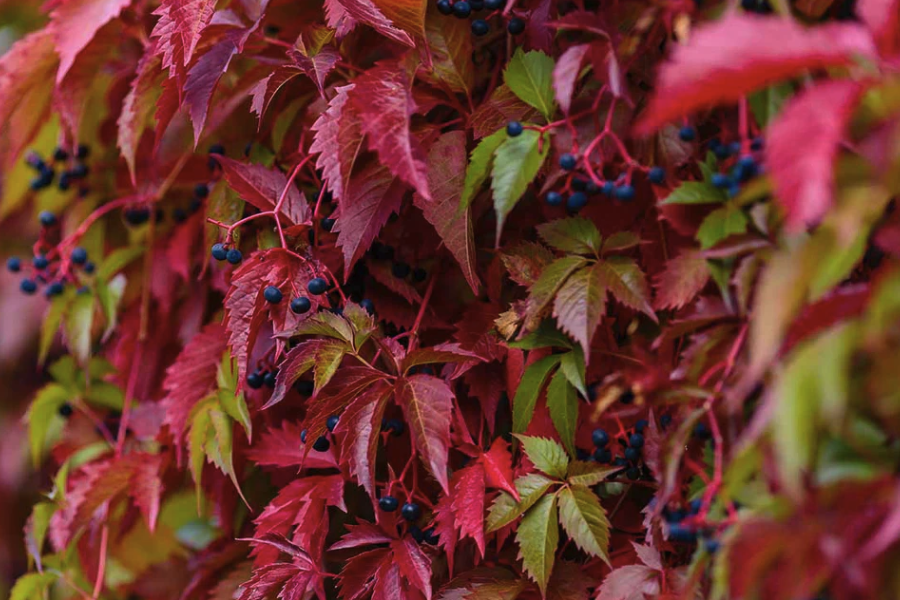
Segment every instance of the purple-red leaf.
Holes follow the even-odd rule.
[[[60,58],[60,65],[56,75],[56,82],[61,82],[72,66],[79,53],[84,49],[103,26],[119,16],[122,10],[131,4],[132,0],[69,0],[58,5],[50,15],[55,35],[55,45]]]
[[[454,395],[444,380],[428,375],[418,374],[398,380],[396,387],[397,401],[402,408],[414,442],[420,455],[445,492],[449,491],[447,471],[447,456],[449,448],[451,413]]]
[[[331,46],[324,46],[319,52],[311,56],[294,49],[289,50],[288,54],[301,71],[314,82],[321,96],[325,98],[324,83],[326,78],[340,58],[340,54]]]
[[[339,202],[343,199],[345,191],[348,187],[355,162],[361,151],[364,136],[358,116],[348,101],[353,85],[335,88],[336,94],[331,100],[328,108],[316,121],[311,128],[314,132],[313,142],[310,147],[310,154],[319,154],[316,165],[323,173],[323,177],[335,199]]]
[[[158,51],[162,54],[164,67],[170,69],[170,77],[175,75],[176,71],[185,68],[190,62],[200,41],[203,31],[211,21],[216,7],[216,0],[164,0],[153,14],[160,17],[150,36],[159,39]]]
[[[122,110],[118,120],[118,146],[128,165],[133,184],[136,184],[135,173],[135,157],[142,133],[147,128],[156,108],[156,102],[160,94],[160,88],[164,74],[161,65],[160,57],[155,53],[148,50],[137,65],[137,73],[131,84],[131,88],[123,103]]]
[[[383,35],[409,47],[415,46],[413,39],[404,31],[396,27],[372,0],[337,0],[349,16],[358,21],[367,24]]]
[[[705,258],[698,252],[687,251],[666,262],[665,270],[660,274],[656,282],[657,295],[655,299],[655,306],[659,309],[677,309],[689,304],[706,285],[710,277],[710,272]]]
[[[293,225],[310,223],[310,214],[309,207],[302,192],[292,182],[289,186],[287,177],[280,171],[259,165],[242,163],[222,156],[216,156],[222,167],[228,185],[244,200],[262,211],[270,211],[274,209],[281,196],[287,193],[279,213]]]
[[[581,44],[569,47],[558,59],[554,68],[553,75],[554,92],[557,102],[564,113],[569,114],[572,98],[585,57],[590,48],[590,44]]]

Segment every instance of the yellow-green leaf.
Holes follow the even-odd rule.
[[[559,521],[569,536],[579,548],[593,556],[602,558],[608,565],[609,523],[605,513],[598,499],[590,489],[584,486],[575,485],[562,489],[559,493]]]
[[[507,137],[494,152],[494,160],[492,172],[492,187],[495,211],[497,215],[496,238],[498,244],[506,218],[524,194],[529,186],[537,175],[547,156],[550,144],[538,131],[526,128],[518,137]]]
[[[517,433],[525,432],[532,419],[537,399],[551,370],[561,361],[561,355],[550,355],[535,362],[526,369],[518,386],[513,401],[513,431]]]
[[[502,491],[491,507],[486,522],[487,527],[486,532],[490,533],[508,525],[530,508],[541,498],[554,483],[554,481],[538,473],[534,473],[515,479],[514,485],[520,497],[519,503],[509,494]]]
[[[538,470],[550,476],[561,480],[565,478],[568,467],[569,459],[563,447],[557,442],[544,438],[530,436],[518,435],[516,437],[522,442],[526,455]]]
[[[61,385],[53,383],[40,389],[31,404],[26,416],[29,433],[29,444],[35,468],[39,466],[43,455],[45,441],[49,432],[54,426],[58,428],[61,420],[57,413],[61,406],[72,399],[72,392]]]
[[[504,75],[504,81],[518,98],[540,111],[546,119],[550,120],[556,109],[552,78],[554,67],[554,59],[540,51],[525,52],[519,47],[505,68]]]
[[[86,366],[91,355],[91,336],[94,314],[94,296],[90,293],[77,294],[69,306],[65,318],[65,328],[67,344],[69,349],[80,365]]]
[[[533,579],[544,594],[552,571],[559,539],[559,534],[557,522],[557,506],[556,495],[546,495],[541,498],[524,516],[517,532],[516,539],[519,546],[519,557],[523,562],[523,566],[528,575]]]
[[[560,368],[552,378],[547,390],[547,406],[553,423],[565,447],[571,455],[575,455],[575,445],[574,441],[578,418],[578,400],[574,389]]]

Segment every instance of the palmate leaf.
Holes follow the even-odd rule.
[[[551,371],[561,360],[561,355],[552,355],[541,359],[530,365],[526,370],[516,390],[513,402],[513,431],[519,433],[524,432],[532,419],[537,400]]]
[[[538,235],[550,246],[562,252],[590,255],[599,253],[601,247],[602,239],[600,234],[593,222],[582,217],[572,217],[561,219],[542,224],[537,227]]]
[[[396,398],[402,409],[418,452],[446,493],[449,489],[447,470],[447,457],[449,446],[451,413],[454,395],[452,391],[444,380],[430,375],[417,374],[400,379],[396,386]]]
[[[515,486],[520,498],[518,502],[510,495],[502,492],[491,507],[486,522],[488,534],[508,525],[514,521],[537,502],[550,488],[555,482],[540,473],[533,473],[516,479]]]
[[[568,277],[555,296],[553,312],[561,329],[580,344],[585,356],[589,356],[591,340],[606,309],[606,297],[609,283],[604,262],[578,270]]]
[[[525,52],[519,47],[505,68],[504,75],[504,82],[520,99],[540,111],[546,119],[550,120],[556,109],[553,86],[553,80],[554,62],[552,58],[540,51]]]
[[[497,222],[496,239],[498,244],[506,218],[521,198],[538,173],[548,154],[550,144],[545,140],[541,144],[542,134],[535,130],[527,129],[516,137],[509,137],[498,146],[494,153],[494,160],[492,172],[492,188]]]
[[[573,485],[559,490],[559,520],[566,532],[579,548],[591,555],[602,559],[609,564],[608,550],[609,540],[609,522],[603,509],[594,493],[587,486]]]
[[[559,533],[557,521],[557,495],[545,495],[525,514],[516,535],[516,540],[519,546],[519,557],[523,562],[523,567],[530,577],[536,582],[542,593],[546,593],[546,588],[554,565],[559,538]]]
[[[657,318],[649,302],[649,289],[643,272],[634,260],[622,257],[611,257],[597,263],[596,268],[600,269],[604,281],[609,291],[616,300],[629,307],[642,312],[655,322]]]
[[[262,211],[273,210],[285,189],[287,190],[285,200],[280,212],[290,225],[307,224],[310,219],[309,208],[302,192],[292,183],[289,187],[287,176],[280,171],[260,165],[243,163],[221,156],[215,156],[222,168],[228,185],[244,200]]]
[[[376,492],[375,481],[376,456],[382,419],[392,388],[386,382],[378,382],[362,393],[348,406],[341,415],[335,433],[345,435],[341,448],[341,459],[349,465],[350,472],[374,500]]]
[[[589,263],[585,258],[578,256],[566,256],[554,261],[543,270],[539,278],[531,288],[527,302],[527,308],[526,317],[530,319],[536,319],[552,301],[557,292],[571,274]]]
[[[163,0],[153,14],[160,16],[150,36],[159,40],[156,50],[163,56],[163,67],[170,69],[170,78],[190,63],[201,39],[201,35],[212,19],[216,6],[215,0]]]
[[[564,372],[560,368],[553,377],[547,389],[547,406],[554,426],[568,452],[573,455],[575,454],[575,435],[577,427],[579,407],[575,389],[570,383]]]
[[[524,450],[528,458],[538,470],[556,479],[564,479],[569,465],[569,459],[563,447],[558,443],[552,440],[533,436],[517,435],[516,437],[522,442]]]

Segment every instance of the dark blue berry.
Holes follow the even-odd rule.
[[[490,27],[487,21],[483,19],[477,19],[471,22],[471,30],[474,35],[480,37],[485,35],[490,32]],[[514,137],[518,134],[510,134]]]
[[[634,481],[640,479],[640,470],[636,467],[629,467],[626,472],[626,477],[630,480]]]
[[[379,244],[375,246],[374,245],[373,249],[375,257],[380,260],[393,260],[395,255],[395,251],[392,246]]]
[[[221,143],[217,143],[209,146],[208,154],[213,155],[224,155],[226,152],[225,148]]]
[[[649,424],[648,421],[644,419],[640,419],[640,420],[636,422],[634,427],[636,432],[639,433],[643,433],[643,432]]]
[[[402,279],[408,276],[411,270],[409,265],[403,262],[397,262],[392,265],[392,272],[393,276]]]
[[[588,182],[585,191],[591,195],[595,195],[599,194],[602,190],[601,186],[596,183],[592,180]]]
[[[6,262],[6,267],[9,272],[16,273],[21,270],[21,260],[17,257],[9,257]]]
[[[146,223],[150,217],[150,212],[148,208],[142,207],[140,208],[129,208],[124,211],[123,215],[127,223],[133,226],[137,226]]]
[[[386,428],[392,432],[396,436],[402,435],[405,429],[404,423],[402,421],[395,419],[389,419],[386,423]]]
[[[35,269],[41,270],[46,269],[49,265],[49,261],[45,255],[39,255],[34,257],[33,261],[33,265]]]
[[[89,166],[82,164],[78,164],[73,167],[69,172],[70,178],[74,180],[78,180],[83,179],[87,177],[89,173]]]
[[[671,415],[665,414],[660,417],[660,426],[664,429],[668,427],[671,423],[672,419]]]
[[[335,224],[336,220],[332,218],[323,218],[321,221],[321,226],[324,231],[331,232]]]
[[[612,181],[605,181],[601,189],[602,193],[607,196],[611,197],[614,195],[616,187]]]
[[[68,153],[65,149],[61,147],[57,147],[54,151],[53,156],[54,161],[61,162],[59,161],[64,161],[68,159]]]
[[[304,396],[311,396],[314,391],[314,382],[305,380],[300,380],[295,383],[295,388],[298,393]]]
[[[369,315],[374,315],[375,310],[374,307],[374,303],[369,299],[362,299],[359,304]]]
[[[430,527],[424,531],[425,539],[425,543],[432,545],[437,545],[439,542],[439,536],[436,532],[434,527]]]
[[[723,160],[728,158],[733,154],[729,146],[725,144],[720,143],[712,149],[714,154],[719,160]]]
[[[37,285],[35,281],[31,279],[23,279],[20,284],[20,290],[24,293],[30,295],[35,293],[37,289]]]
[[[624,185],[617,186],[614,192],[615,198],[622,201],[630,201],[634,199],[635,195],[635,190],[633,186],[629,184],[622,184]]]
[[[689,527],[679,524],[672,524],[669,528],[669,539],[676,542],[691,543],[696,541],[697,536],[696,532]]]
[[[218,261],[224,261],[227,255],[227,251],[224,246],[224,245],[220,243],[215,243],[212,247],[211,253],[213,258]]]
[[[65,403],[60,406],[58,410],[58,414],[64,418],[68,418],[73,414],[74,410],[71,404]]]
[[[52,213],[48,211],[44,211],[39,214],[39,221],[42,226],[46,227],[50,227],[54,226],[57,222],[56,216]]]
[[[312,447],[314,451],[320,452],[324,452],[330,450],[330,441],[325,436],[320,436],[314,443]]]
[[[493,11],[501,9],[505,4],[504,0],[484,0],[484,5],[487,10]]]
[[[685,125],[680,128],[679,133],[679,138],[683,141],[687,142],[692,141],[696,138],[696,131],[692,126]]]
[[[444,15],[449,15],[453,13],[453,7],[449,0],[439,0],[437,3],[437,7],[439,12]]]
[[[76,247],[72,252],[70,256],[71,262],[77,265],[82,265],[87,262],[88,254],[85,248],[80,247]]]
[[[263,296],[266,301],[273,304],[277,304],[281,302],[283,298],[283,294],[277,287],[273,286],[269,286],[265,288]]]
[[[308,432],[305,428],[303,431],[302,429],[300,436],[301,442],[305,444],[308,436]]]
[[[395,497],[388,495],[389,496],[384,496],[379,499],[378,503],[381,510],[387,512],[392,512],[396,510],[399,506],[399,501]]]
[[[662,515],[667,523],[672,524],[680,523],[687,515],[686,511],[682,509],[672,509],[668,507],[663,509]]]
[[[38,191],[49,187],[53,181],[55,173],[52,169],[44,168],[36,178],[32,179],[29,185],[31,190]]]
[[[263,376],[263,382],[265,386],[271,389],[275,388],[277,377],[277,371],[268,371]]]
[[[627,466],[628,462],[624,457],[618,456],[613,460],[613,466],[620,467]]]
[[[510,121],[507,125],[506,129],[508,136],[513,137],[517,137],[522,134],[524,129],[521,123],[517,121]],[[475,23],[476,23],[482,20],[476,20]]]
[[[466,0],[457,0],[452,7],[454,16],[461,19],[464,19],[469,17],[472,11],[471,6]]]
[[[308,292],[314,295],[319,295],[324,293],[327,289],[328,285],[325,279],[320,277],[317,277],[312,279],[308,282],[307,287]]]
[[[571,184],[571,188],[576,191],[586,192],[587,188],[587,181],[583,179],[577,177],[572,179]]]
[[[415,525],[411,525],[408,530],[411,537],[418,543],[422,543],[425,538],[423,531],[419,527]]]
[[[609,434],[603,429],[599,428],[592,431],[592,441],[595,447],[602,448],[606,446],[609,442]]]
[[[418,504],[414,503],[405,503],[401,510],[401,514],[404,519],[410,522],[416,521],[420,518],[421,514],[421,510]]]
[[[585,461],[590,459],[591,455],[589,452],[581,448],[576,448],[576,459],[580,461]]]
[[[758,166],[755,160],[752,156],[743,156],[738,160],[734,170],[734,177],[740,182],[745,182],[756,176],[758,172]]]
[[[60,176],[58,183],[58,187],[60,191],[67,191],[70,189],[72,180],[71,173],[68,171],[64,171]]]
[[[507,26],[507,31],[512,35],[518,35],[524,32],[526,27],[526,23],[522,18],[515,17],[510,19]]]
[[[424,268],[418,267],[413,270],[412,275],[412,280],[417,283],[420,283],[426,280],[427,276],[427,272]]]
[[[187,214],[185,210],[181,208],[175,208],[173,211],[173,220],[177,223],[183,223],[187,218]]]
[[[48,299],[62,294],[64,290],[64,284],[59,281],[54,281],[48,285],[45,291],[45,295]]]
[[[704,546],[706,550],[709,554],[713,554],[717,553],[721,546],[721,544],[719,540],[704,538]]]
[[[706,440],[711,438],[711,434],[710,430],[706,424],[702,422],[698,422],[693,431],[693,435],[699,439]]]
[[[559,162],[560,167],[565,170],[570,171],[576,168],[577,164],[577,157],[570,153],[565,153],[560,157]]]
[[[698,498],[691,501],[689,505],[690,511],[689,511],[691,515],[697,515],[700,511],[702,507],[702,498]]]
[[[665,181],[665,171],[662,167],[656,166],[650,169],[648,173],[648,178],[650,182],[656,185],[662,185]]]
[[[242,253],[237,248],[232,248],[227,251],[226,256],[226,261],[233,265],[239,264],[242,260]]]
[[[561,194],[555,191],[549,191],[545,197],[545,201],[548,205],[553,206],[560,206],[563,202],[563,198]]]
[[[207,184],[203,183],[200,183],[195,186],[194,191],[194,195],[196,198],[203,199],[207,198],[209,194],[209,188]]]
[[[311,303],[308,297],[299,297],[293,299],[290,304],[290,308],[293,313],[298,314],[303,314],[309,311],[311,307]]]
[[[76,158],[80,160],[84,160],[88,157],[90,153],[90,149],[87,145],[79,144],[76,151]]]
[[[633,433],[629,438],[629,445],[635,449],[639,449],[643,447],[645,442],[643,434],[638,433]]]
[[[757,152],[763,149],[764,145],[764,141],[762,137],[757,137],[752,140],[750,147],[751,151]]]
[[[625,459],[632,462],[638,460],[640,457],[640,452],[637,448],[629,447],[625,449],[624,455]]]
[[[337,415],[333,415],[328,418],[326,422],[326,426],[329,432],[333,432],[337,425],[339,421],[339,417]]]
[[[480,11],[484,9],[484,0],[468,0],[473,12]]]
[[[247,375],[247,385],[252,389],[259,389],[263,386],[264,382],[263,375],[258,372],[259,371],[255,371]]]
[[[711,179],[712,185],[718,188],[727,188],[732,185],[733,181],[728,175],[721,173],[714,173]]]
[[[607,448],[597,448],[593,454],[593,459],[597,462],[603,464],[608,464],[612,460],[612,456],[611,451]]]
[[[588,200],[587,195],[583,192],[573,192],[568,198],[566,202],[566,207],[569,212],[578,212],[587,205]]]

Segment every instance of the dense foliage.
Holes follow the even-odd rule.
[[[11,590],[13,598],[232,599],[588,599],[895,599],[900,592],[900,216],[892,200],[900,191],[900,2],[896,0],[669,0],[324,0],[47,0],[47,21],[0,57],[0,232],[39,219],[39,238],[6,262],[31,302],[46,306],[37,359],[53,379],[32,400],[26,418],[33,462],[50,476],[23,532],[32,567]]]

